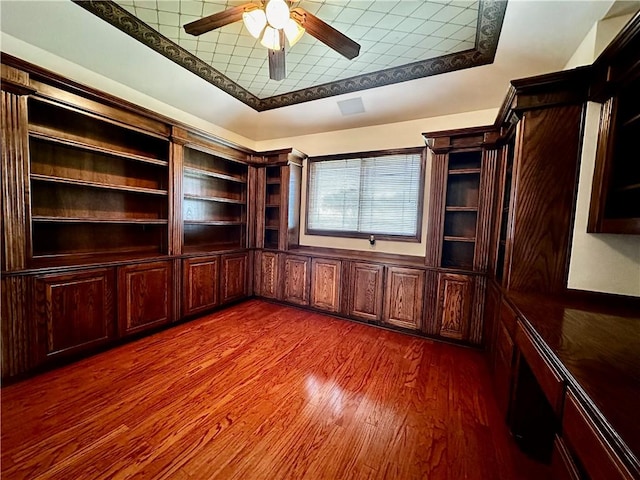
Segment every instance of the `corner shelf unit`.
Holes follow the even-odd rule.
[[[200,149],[192,145],[184,146],[183,187],[183,226],[184,230],[183,253],[200,253],[245,248],[246,244],[247,216],[247,187],[248,165],[224,158],[204,148]]]
[[[150,257],[167,254],[168,228],[169,140],[161,135],[136,128],[78,108],[37,97],[30,97],[28,101],[30,210],[31,245],[28,263],[32,266],[75,264],[94,260],[122,259]]]
[[[267,166],[265,169],[265,194],[264,243],[264,248],[275,249],[279,249],[279,243],[281,224],[281,209],[282,205],[281,198],[281,186],[282,178],[280,166]]]

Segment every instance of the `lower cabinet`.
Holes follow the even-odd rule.
[[[469,331],[472,309],[472,305],[474,285],[474,277],[466,275],[445,273],[439,273],[438,278],[437,313],[437,317],[440,321],[439,331],[439,335],[443,337],[459,340],[465,340],[469,338]]]
[[[391,266],[387,268],[384,302],[383,322],[393,325],[408,329],[419,330],[422,324],[424,283],[425,274],[423,270],[408,268]]]
[[[334,259],[328,259],[314,258],[311,263],[312,267],[311,294],[311,306],[331,312],[339,312],[340,308],[341,278],[342,261]]]
[[[122,337],[134,333],[172,321],[171,289],[172,285],[171,262],[161,261],[135,265],[129,265],[118,268],[118,304],[119,332]]]
[[[290,255],[284,255],[284,276],[283,283],[284,285],[283,300],[287,302],[302,305],[309,305],[309,285],[310,261],[309,257]]]
[[[222,304],[244,298],[248,295],[248,287],[247,283],[248,271],[248,253],[242,253],[221,255],[220,294],[220,300]]]
[[[38,275],[34,280],[36,305],[36,320],[37,324],[36,339],[38,364],[50,358],[74,353],[104,344],[115,336],[115,270],[110,268],[71,273]]]
[[[514,343],[507,329],[503,323],[499,322],[496,327],[496,331],[495,348],[493,358],[493,373],[494,389],[498,406],[505,419],[507,418],[510,403],[511,393],[511,387],[513,380]]]
[[[351,262],[349,270],[349,276],[350,280],[349,289],[348,315],[351,317],[371,322],[379,322],[382,317],[383,291],[383,281],[384,265],[361,262]]]
[[[219,274],[220,256],[212,256],[210,257],[201,257],[191,258],[183,260],[183,286],[182,309],[183,315],[191,315],[205,311],[218,305],[219,303]]]

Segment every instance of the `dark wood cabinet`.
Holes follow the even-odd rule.
[[[260,295],[267,298],[280,299],[279,276],[279,254],[272,252],[263,251],[261,255],[260,270]]]
[[[312,307],[332,312],[339,312],[341,301],[341,287],[342,289],[341,274],[342,263],[340,260],[332,259],[313,258],[311,264],[312,268],[311,291],[311,305]]]
[[[120,335],[124,336],[142,331],[146,329],[172,322],[172,270],[170,262],[161,261],[142,264],[118,267],[118,322]]]
[[[212,256],[210,257],[200,257],[190,258],[183,260],[183,297],[182,301],[183,315],[191,315],[205,311],[218,305],[219,303],[219,280],[220,256]]]
[[[424,281],[424,271],[416,269],[392,266],[387,268],[384,301],[383,322],[400,327],[415,330],[419,330],[422,325]]]
[[[511,394],[511,389],[513,378],[514,343],[504,323],[499,322],[496,327],[495,351],[493,357],[493,378],[495,395],[499,407],[506,420],[508,416]]]
[[[309,257],[289,255],[284,255],[284,266],[283,270],[284,276],[284,286],[283,299],[284,301],[300,305],[309,305],[310,275],[310,261]]]
[[[238,300],[244,298],[248,295],[248,288],[247,284],[248,274],[248,253],[239,253],[235,254],[225,254],[221,256],[220,293],[220,300],[222,304],[232,301]]]
[[[349,301],[348,314],[351,317],[372,322],[377,322],[381,320],[382,316],[383,288],[383,281],[384,265],[378,264],[359,262],[351,262],[350,267]]]
[[[50,358],[75,353],[107,343],[115,336],[115,270],[110,268],[71,273],[39,275],[34,278],[37,325],[36,339],[38,364]]]
[[[466,275],[445,273],[440,273],[438,279],[437,316],[440,320],[439,335],[443,337],[458,340],[465,340],[469,338],[469,331],[471,319],[474,288],[474,277]]]

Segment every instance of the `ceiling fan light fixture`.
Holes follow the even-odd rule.
[[[297,22],[294,19],[290,18],[284,28],[284,32],[290,46],[294,45],[298,42],[305,32],[305,29]]]
[[[274,28],[270,26],[266,26],[264,33],[262,37],[261,44],[265,47],[272,50],[280,50],[281,48],[279,31]]]
[[[284,29],[290,17],[290,13],[288,5],[286,4],[284,0],[270,0],[266,5],[266,17],[269,24],[275,29]]]
[[[256,9],[244,12],[242,16],[244,24],[248,32],[255,38],[259,38],[267,23],[265,12],[261,9]]]

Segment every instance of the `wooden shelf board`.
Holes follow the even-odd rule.
[[[34,255],[30,262],[30,267],[41,268],[63,266],[69,266],[98,263],[118,262],[132,260],[142,260],[161,257],[165,254],[158,251],[158,248],[141,248],[134,249],[103,250],[94,252],[84,252]]]
[[[114,148],[109,148],[93,143],[87,142],[85,137],[73,135],[65,132],[59,132],[53,129],[35,125],[29,125],[29,132],[30,137],[54,143],[84,150],[123,158],[139,162],[162,166],[168,166],[169,161],[140,155]]]
[[[119,218],[81,217],[66,217],[46,216],[32,215],[32,221],[38,223],[85,223],[108,224],[128,224],[151,225],[168,225],[168,219],[145,219]]]
[[[270,208],[278,208],[281,206],[278,204],[266,204],[265,207]]]
[[[452,169],[448,171],[449,175],[459,175],[474,174],[478,174],[482,171],[481,170],[480,168],[466,168],[462,169]]]
[[[221,203],[225,203],[241,205],[245,205],[245,200],[237,200],[228,198],[220,197],[216,197],[206,196],[191,194],[184,194],[184,198],[187,199],[199,200],[215,202]]]
[[[243,246],[238,242],[232,242],[224,243],[219,243],[199,244],[191,245],[185,244],[183,247],[183,253],[188,254],[195,253],[218,252],[218,251],[235,250],[243,248]]]
[[[266,182],[267,185],[280,185],[281,183],[280,179],[268,179]]]
[[[141,187],[111,184],[75,179],[60,177],[38,174],[31,174],[30,178],[32,180],[71,185],[84,187],[120,191],[132,193],[146,194],[162,196],[167,196],[168,194],[167,190],[154,189]]]
[[[627,127],[637,123],[640,123],[640,113],[638,113],[624,122],[622,125],[623,127]]]
[[[268,230],[278,231],[281,228],[278,226],[265,225],[265,229]]]
[[[637,190],[640,190],[640,183],[637,183],[628,185],[618,187],[614,189],[614,192],[625,192]]]
[[[472,243],[476,241],[475,237],[470,237],[450,236],[444,236],[444,240],[446,241],[453,242],[461,242]]]
[[[445,209],[448,212],[476,212],[478,211],[478,207],[476,206],[446,206]]]
[[[210,220],[184,220],[184,225],[198,225],[221,226],[236,226],[245,225],[247,222],[234,221]]]
[[[238,183],[245,184],[246,183],[246,179],[242,177],[207,170],[189,166],[185,166],[184,171],[185,175],[196,176],[206,176],[210,177]]]

